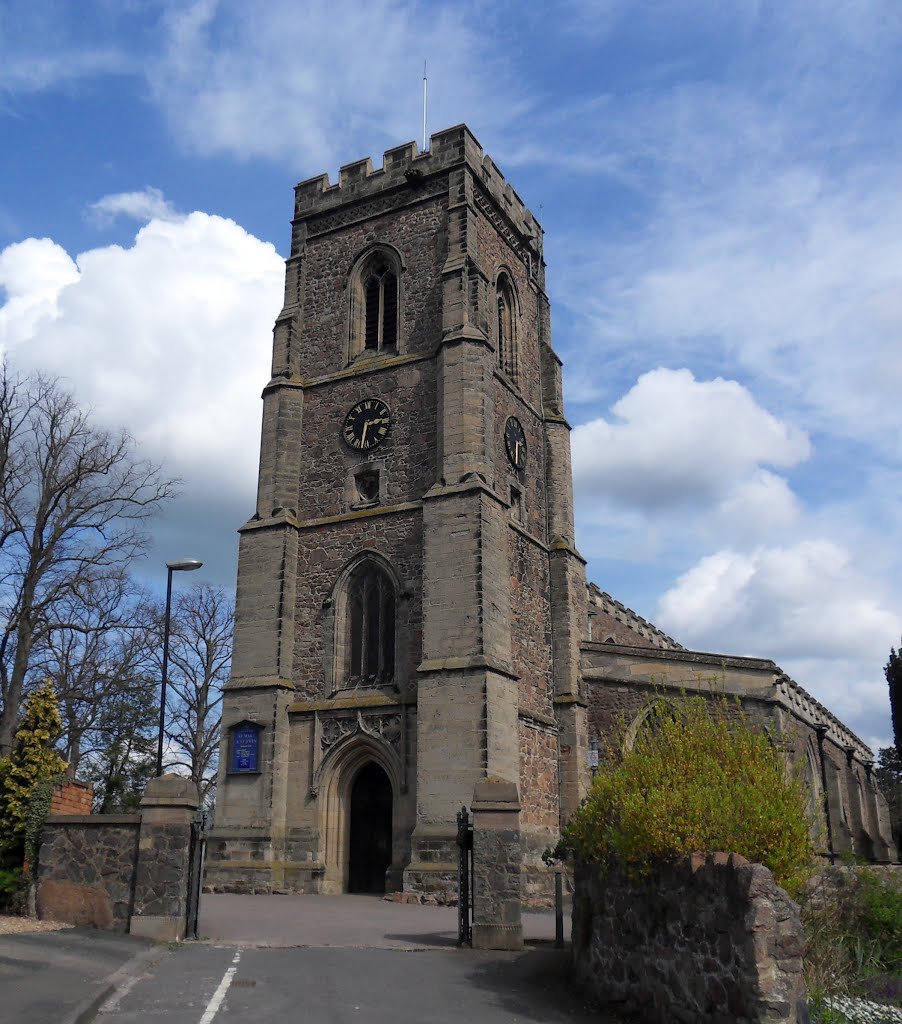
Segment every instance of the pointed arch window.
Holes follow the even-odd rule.
[[[394,353],[399,350],[401,325],[400,260],[393,250],[381,247],[370,252],[359,261],[352,274],[350,300],[349,362],[366,353]]]
[[[364,287],[365,310],[364,348],[368,350],[381,350],[385,348],[397,348],[398,279],[389,267],[382,265],[373,268],[366,278]]]
[[[500,369],[514,381],[517,382],[517,352],[515,331],[516,319],[516,304],[512,284],[507,273],[501,273],[498,278],[496,286],[496,335],[498,364]]]
[[[387,572],[373,562],[365,561],[353,571],[348,582],[345,629],[345,682],[349,685],[384,685],[393,682],[395,667],[395,647],[396,601],[394,584]]]

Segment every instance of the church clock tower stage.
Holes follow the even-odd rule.
[[[541,856],[584,791],[588,775],[585,704],[579,688],[579,642],[586,630],[588,597],[583,561],[574,548],[569,429],[563,414],[560,362],[553,352],[540,226],[465,125],[435,134],[425,154],[412,143],[388,151],[376,170],[369,159],[343,166],[335,186],[324,175],[297,185],[283,307],[274,326],[272,376],[265,389],[257,508],[241,532],[232,674],[225,696],[215,828],[208,850],[207,882],[218,888],[328,892],[397,890],[444,891],[453,887],[456,870],[456,813],[486,778],[515,784],[520,802],[525,896],[548,888]]]

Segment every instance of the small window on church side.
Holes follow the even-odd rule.
[[[349,685],[382,685],[390,683],[394,677],[395,637],[395,593],[393,584],[385,571],[370,562],[365,562],[356,570],[349,581],[346,629],[347,654],[346,681]]]
[[[498,278],[496,289],[496,309],[497,317],[496,334],[498,363],[501,370],[516,382],[517,378],[517,359],[515,331],[515,304],[512,285],[507,274],[503,272]]]

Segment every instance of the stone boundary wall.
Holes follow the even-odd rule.
[[[196,791],[189,779],[168,775],[150,781],[141,802],[140,815],[95,815],[55,814],[46,818],[39,852],[35,901],[38,918],[60,920],[77,926],[124,932],[164,941],[177,941],[185,937],[189,866],[192,836],[192,820],[198,804]]]
[[[771,871],[736,854],[714,853],[706,856],[697,853],[642,880],[631,880],[618,868],[610,867],[604,876],[596,864],[577,865],[573,909],[572,949],[576,981],[599,1002],[653,1024],[684,1022],[688,1024],[793,1024],[808,1020],[801,970],[804,939],[798,907],[774,881]]]
[[[40,850],[36,902],[38,917],[68,922],[76,926],[126,932],[133,907],[134,880],[141,820],[140,815],[60,815],[49,816],[45,823]]]

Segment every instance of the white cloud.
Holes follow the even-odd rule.
[[[172,205],[165,197],[160,189],[149,186],[142,190],[107,195],[92,203],[89,208],[90,216],[101,225],[111,224],[117,217],[123,216],[143,223],[154,219],[165,220],[178,219],[179,215]]]
[[[98,420],[113,427],[128,426],[148,456],[165,463],[166,472],[185,478],[186,501],[202,496],[217,504],[240,495],[245,501],[232,526],[251,510],[258,449],[260,414],[259,389],[269,376],[271,326],[279,305],[285,265],[272,246],[253,237],[232,221],[198,212],[176,220],[154,220],[139,231],[131,248],[113,246],[81,252],[74,261],[50,240],[28,240],[0,252],[0,281],[9,296],[0,310],[0,340],[18,368],[48,370],[68,379],[80,400],[92,405]]]
[[[771,658],[870,741],[879,736],[886,743],[888,731],[886,688],[881,667],[900,634],[900,613],[879,582],[862,574],[851,554],[830,540],[808,539],[787,547],[761,547],[749,552],[722,550],[703,558],[677,580],[658,602],[655,622],[687,646],[703,650]]]
[[[59,315],[59,298],[64,288],[78,281],[78,270],[73,260],[63,249],[51,240],[30,238],[10,246],[0,252],[0,288],[5,294],[5,302],[0,308],[0,350],[5,351],[23,337],[31,336],[43,326],[56,320]]]
[[[659,623],[696,645],[726,644],[737,653],[765,652],[774,657],[867,656],[872,650],[888,650],[897,626],[896,618],[874,596],[880,588],[859,574],[849,553],[829,540],[806,540],[788,548],[760,548],[748,553],[726,550],[707,556],[685,574],[661,598],[658,608]]]
[[[430,116],[433,124],[442,127],[469,119],[475,128],[504,123],[524,109],[524,89],[510,89],[505,60],[491,52],[491,11],[479,8],[477,31],[461,5],[432,4],[427,7],[404,0],[347,0],[338,16],[333,4],[318,0],[304,4],[303,12],[286,0],[251,7],[231,0],[201,0],[166,12],[166,38],[160,58],[148,64],[152,92],[184,147],[203,153],[226,153],[242,159],[259,156],[291,160],[307,169],[326,168],[333,161],[354,158],[356,148],[420,137],[423,59],[427,57],[431,87]]]
[[[647,510],[683,504],[706,504],[719,497],[724,503],[721,511],[727,511],[736,486],[753,487],[748,478],[754,475],[755,488],[775,491],[774,476],[761,477],[759,467],[763,464],[786,467],[795,465],[809,456],[809,444],[805,434],[762,409],[743,385],[728,380],[697,381],[689,370],[671,370],[660,368],[642,375],[634,386],[614,404],[612,421],[597,418],[573,430],[574,485],[583,495],[601,493],[610,498]]]

